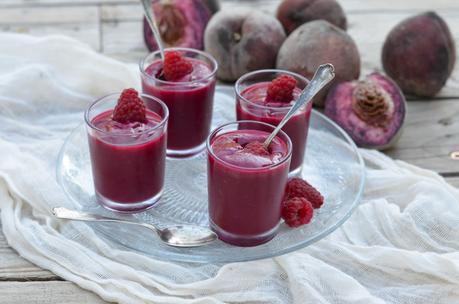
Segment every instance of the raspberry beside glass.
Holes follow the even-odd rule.
[[[268,123],[274,125],[278,125],[294,103],[308,83],[307,79],[295,73],[279,70],[261,70],[246,74],[239,79],[235,84],[236,98],[236,114],[238,120],[253,120]],[[292,141],[293,150],[290,171],[290,175],[300,174],[304,158],[312,106],[312,102],[309,102],[306,106],[291,118],[283,128]],[[293,91],[293,99],[285,102],[277,100],[267,100],[267,92],[272,81],[282,75],[288,75],[296,79],[296,87]]]
[[[208,161],[208,182],[209,216],[210,225],[223,241],[240,246],[254,246],[267,242],[276,235],[281,216],[281,205],[287,180],[291,156],[291,141],[284,132],[280,132],[271,144],[268,150],[264,149],[261,144],[275,128],[270,125],[253,121],[241,121],[221,126],[211,133],[207,141]]]
[[[201,51],[184,48],[167,49],[166,52],[179,52],[192,66],[192,71],[184,76],[175,77],[171,80],[164,80],[163,64],[160,58],[160,52],[150,53],[140,64],[141,75],[143,92],[163,100],[169,109],[170,114],[169,121],[167,155],[174,157],[185,157],[194,155],[205,149],[205,141],[209,133],[212,116],[213,102],[216,80],[217,63],[211,56]],[[186,69],[181,62],[176,68],[180,70]]]
[[[121,122],[113,120],[113,112],[120,94],[113,94],[102,98],[93,103],[85,113],[93,176],[97,199],[106,208],[120,212],[137,212],[142,211],[154,205],[161,196],[164,183],[167,131],[168,110],[164,103],[153,97],[145,95],[140,96],[145,105],[145,121],[125,121]],[[122,109],[127,110],[133,113],[132,109]]]

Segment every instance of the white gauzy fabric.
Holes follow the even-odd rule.
[[[436,174],[386,157],[378,152],[361,150],[366,161],[368,182],[362,203],[349,220],[339,229],[328,237],[305,249],[280,257],[252,262],[227,264],[196,264],[163,262],[131,252],[114,249],[97,237],[86,224],[54,220],[49,213],[50,206],[69,204],[53,177],[57,153],[68,133],[82,121],[82,111],[94,98],[127,87],[139,87],[138,73],[135,66],[121,63],[98,54],[85,45],[65,37],[34,38],[22,35],[0,34],[0,202],[3,231],[10,245],[28,260],[98,294],[106,300],[124,303],[360,303],[459,303],[459,190],[452,187]]]

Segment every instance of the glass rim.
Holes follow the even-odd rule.
[[[271,110],[275,110],[279,111],[279,109],[285,109],[285,113],[289,111],[293,105],[285,107],[266,106],[255,103],[251,101],[243,96],[240,90],[241,82],[254,75],[266,73],[276,73],[287,74],[301,79],[305,81],[306,85],[310,82],[307,78],[299,74],[290,71],[279,69],[264,69],[262,70],[258,70],[251,72],[245,74],[238,79],[234,85],[234,90],[236,95],[238,99],[242,100],[250,105],[260,109]],[[311,100],[306,103],[303,107],[306,107],[313,101]]]
[[[262,122],[250,120],[241,120],[237,121],[234,121],[223,124],[215,128],[208,136],[206,141],[206,145],[207,151],[211,154],[213,158],[226,165],[233,168],[242,169],[255,172],[273,168],[279,166],[284,163],[291,158],[293,150],[292,142],[289,136],[282,130],[275,136],[278,137],[281,133],[287,140],[286,145],[287,143],[288,152],[279,162],[265,167],[255,168],[249,168],[236,165],[230,163],[220,158],[214,153],[210,140],[220,131],[226,127],[233,125],[244,123],[248,123],[257,124],[269,127],[274,130],[276,127],[270,124]]]
[[[100,132],[104,134],[109,134],[112,136],[127,136],[127,134],[116,134],[110,132],[106,130],[101,129],[95,126],[89,118],[89,115],[91,111],[96,105],[105,100],[112,97],[119,97],[121,93],[112,93],[99,98],[90,104],[90,105],[85,111],[85,116],[84,114],[86,125],[94,130]],[[142,131],[135,134],[136,136],[145,134],[156,130],[162,127],[167,123],[169,116],[169,111],[167,107],[163,101],[153,96],[146,94],[139,94],[140,97],[145,97],[154,101],[160,105],[164,112],[164,116],[160,122],[156,125],[152,127]],[[157,112],[156,114],[160,115]]]
[[[142,75],[148,78],[163,84],[173,85],[177,86],[182,85],[188,85],[193,84],[198,82],[207,81],[214,77],[218,70],[218,63],[215,58],[211,55],[203,51],[195,49],[183,47],[174,47],[170,48],[166,48],[165,51],[172,50],[188,52],[195,53],[207,58],[212,64],[213,68],[210,74],[204,77],[191,81],[182,82],[178,82],[163,80],[157,78],[153,76],[146,73],[145,68],[145,62],[148,57],[157,55],[161,52],[159,50],[149,53],[140,60],[139,65],[139,69]]]

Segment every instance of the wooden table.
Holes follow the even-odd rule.
[[[128,62],[137,62],[146,52],[142,37],[141,8],[138,0],[2,0],[0,4],[0,31],[27,33],[34,35],[44,35],[58,33],[74,37],[87,43],[97,50],[115,58]],[[388,155],[422,167],[434,170],[445,176],[450,183],[459,187],[459,160],[453,160],[450,156],[453,151],[459,151],[459,62],[452,77],[443,91],[433,101],[413,100],[409,102],[408,116],[403,136],[397,146],[391,150],[387,151]],[[363,74],[381,68],[380,57],[381,46],[388,31],[403,18],[425,10],[434,9],[444,17],[448,23],[455,39],[459,44],[459,2],[455,0],[365,0],[340,0],[348,16],[349,32],[356,41],[362,56]],[[74,284],[63,280],[50,272],[33,265],[22,258],[9,246],[0,231],[0,303],[68,303],[106,303],[96,295],[81,289]],[[269,11],[273,12],[279,1],[269,0],[224,0],[224,7],[235,6],[262,7]]]

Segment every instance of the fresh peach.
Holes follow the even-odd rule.
[[[332,86],[344,81],[348,81],[358,79],[360,74],[360,56],[356,45],[354,41],[346,32],[324,20],[315,20],[307,23],[301,26],[292,33],[286,40],[279,51],[277,62],[277,68],[293,71],[310,79],[313,75],[316,69],[323,63],[330,63],[334,65],[336,73],[335,79],[314,98],[314,105],[323,106],[324,100],[327,92]]]
[[[401,90],[393,80],[379,73],[373,73],[364,80],[360,81],[343,82],[333,88],[328,95],[325,106],[325,114],[342,127],[352,138],[358,146],[363,147],[379,149],[386,149],[392,146],[397,141],[400,136],[406,113],[406,103],[405,98]]]
[[[383,46],[382,57],[383,66],[386,73],[394,79],[405,93],[425,97],[431,97],[436,95],[442,88],[452,73],[456,58],[455,46],[453,38],[447,25],[441,17],[433,12],[428,12],[406,19],[396,26],[389,34]]]
[[[166,47],[186,47],[198,49],[203,49],[203,39],[206,26],[211,17],[220,7],[218,0],[153,0],[152,5],[153,11],[157,20],[158,26],[162,40]],[[145,18],[144,21],[144,41],[151,52],[157,49],[157,45],[150,27]]]
[[[271,68],[275,67],[277,54],[279,49],[286,37],[285,33],[279,21],[272,16],[261,12],[253,12],[249,10],[239,9],[233,9],[225,11],[221,11],[214,15],[210,21],[206,29],[204,42],[206,52],[210,53],[219,62],[218,78],[225,81],[234,81],[244,74],[254,70]]]
[[[342,8],[338,2],[334,0],[283,0],[277,10],[277,17],[283,25],[288,35],[304,23],[319,19],[323,19],[340,28],[346,30],[347,26],[347,22],[345,14]]]

